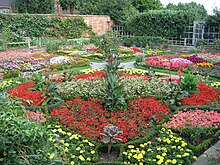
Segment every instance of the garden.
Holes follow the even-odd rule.
[[[219,78],[220,64],[220,52],[177,53],[166,50],[155,50],[143,48],[120,46],[120,41],[111,31],[90,41],[94,43],[92,47],[85,47],[78,45],[68,49],[54,49],[47,52],[40,52],[30,53],[14,51],[5,51],[0,53],[0,106],[0,160],[1,164],[95,164],[129,164],[146,165],[162,164],[166,165],[171,164],[187,165],[195,162],[200,155],[219,140],[220,132],[219,128],[220,118],[220,82]],[[105,68],[91,68],[90,62],[107,62]],[[130,61],[135,62],[135,68],[122,68],[119,63]],[[165,75],[158,73],[166,73]]]

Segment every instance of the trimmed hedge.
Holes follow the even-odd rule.
[[[180,37],[180,35],[183,35],[184,30],[185,26],[187,26],[192,23],[195,19],[196,17],[196,13],[183,11],[181,10],[176,11],[174,10],[151,10],[151,11],[138,14],[130,18],[125,25],[127,30],[133,34],[137,36],[147,35],[148,36],[152,36],[173,37]]]

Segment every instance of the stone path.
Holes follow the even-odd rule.
[[[218,162],[211,164],[212,163],[208,163],[207,154],[209,158],[213,158],[217,160],[218,157],[220,157],[220,142],[219,140],[216,144],[211,147],[206,151],[199,157],[198,156],[198,160],[194,163],[191,165],[220,165],[220,160],[218,160]],[[104,68],[106,64],[106,62],[101,63],[93,62],[90,64],[92,68]],[[127,62],[125,63],[121,63],[120,66],[123,66],[125,68],[134,68],[134,62]],[[156,72],[156,74],[168,75],[170,74]],[[177,78],[179,77],[176,75],[171,75],[172,77]]]

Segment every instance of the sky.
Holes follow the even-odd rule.
[[[160,0],[161,3],[166,6],[169,3],[178,4],[179,2],[184,3],[197,2],[195,3],[200,4],[204,6],[208,13],[209,14],[213,14],[213,8],[218,7],[216,8],[220,8],[220,0]]]

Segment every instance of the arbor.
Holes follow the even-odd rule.
[[[12,4],[13,6],[13,11],[18,13],[22,13],[37,14],[47,14],[54,13],[54,0],[17,0]]]
[[[160,0],[131,0],[131,4],[140,12],[142,12],[150,10],[158,10],[162,8],[162,4],[161,4]]]
[[[196,3],[196,2],[193,2],[189,3],[178,3],[178,5],[177,5],[170,3],[166,6],[166,9],[171,10],[177,10],[190,11],[194,13],[196,13],[196,19],[199,20],[204,20],[207,16],[208,15],[206,10],[203,5],[199,4]]]

